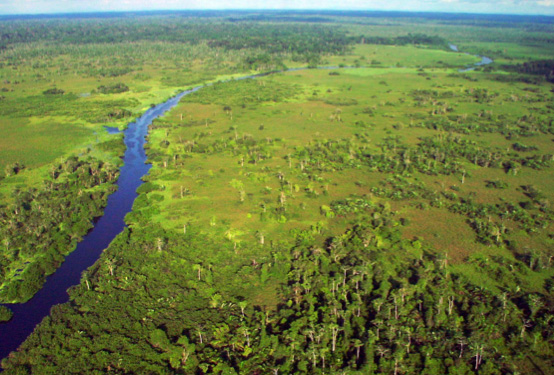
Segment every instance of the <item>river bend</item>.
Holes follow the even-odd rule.
[[[68,302],[69,298],[67,291],[70,287],[79,284],[82,272],[93,265],[115,237],[125,228],[124,216],[131,211],[134,200],[138,195],[136,191],[142,183],[142,177],[147,174],[152,165],[146,164],[146,156],[144,147],[149,125],[156,119],[175,106],[183,96],[187,95],[203,87],[199,86],[189,90],[185,91],[163,103],[149,109],[139,118],[128,126],[124,133],[124,139],[126,150],[123,158],[124,164],[121,169],[117,184],[118,190],[109,196],[103,216],[95,223],[94,227],[65,259],[64,263],[51,275],[47,279],[42,289],[31,299],[27,302],[22,304],[6,304],[13,312],[13,318],[8,322],[0,324],[0,359],[7,357],[9,353],[17,349],[55,305]],[[482,61],[473,65],[477,66],[489,64],[494,61],[486,57],[482,57]],[[279,72],[271,72],[237,78],[242,79],[254,78]],[[457,47],[451,44],[451,49],[457,52]],[[295,68],[290,71],[300,70],[306,68]],[[323,70],[337,67],[322,67]],[[474,68],[465,68],[465,72]]]

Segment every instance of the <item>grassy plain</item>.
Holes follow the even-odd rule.
[[[224,374],[223,363],[230,362],[229,373],[248,373],[243,363],[256,362],[249,340],[260,332],[255,345],[275,345],[259,355],[263,365],[296,338],[278,336],[296,322],[302,329],[300,336],[309,337],[315,321],[332,349],[312,345],[311,373],[324,373],[315,358],[333,358],[337,335],[349,364],[338,355],[330,362],[334,369],[371,367],[375,357],[381,373],[397,372],[399,361],[440,374],[463,364],[465,373],[478,372],[480,354],[486,356],[483,372],[537,366],[548,372],[551,337],[551,311],[554,247],[554,186],[550,183],[554,149],[551,84],[540,77],[533,84],[498,65],[549,57],[549,46],[542,50],[529,42],[545,33],[494,27],[403,21],[393,27],[379,21],[348,26],[349,35],[357,35],[356,43],[343,54],[324,54],[301,59],[289,53],[276,54],[280,63],[256,68],[244,62],[253,56],[266,64],[265,51],[233,51],[222,48],[142,42],[137,45],[84,45],[57,53],[39,44],[49,54],[37,77],[36,61],[27,61],[14,73],[8,64],[0,72],[9,82],[0,106],[7,129],[3,162],[23,161],[31,170],[3,179],[0,192],[6,202],[13,187],[37,185],[55,158],[87,151],[105,160],[117,159],[117,151],[99,146],[114,137],[101,129],[105,125],[121,127],[147,108],[180,90],[200,84],[211,84],[183,98],[178,106],[151,125],[147,147],[148,159],[153,165],[126,220],[130,229],[120,236],[72,292],[72,303],[60,308],[25,345],[40,347],[39,333],[53,340],[65,340],[47,330],[80,329],[71,343],[84,360],[74,371],[88,365],[140,372],[151,364],[162,373],[191,370],[198,363],[185,360],[191,352],[207,370]],[[460,68],[480,61],[480,57],[448,50],[447,45],[361,45],[361,35],[394,37],[413,32],[439,35],[466,51],[499,58],[492,66],[460,73]],[[413,338],[431,345],[433,334],[420,333],[441,331],[449,344],[443,367],[433,363],[422,344],[408,357]],[[129,364],[113,363],[111,341],[98,349],[95,341],[113,331],[125,340],[126,358],[141,359]],[[359,288],[358,266],[368,274],[365,322],[353,309]],[[250,73],[309,64],[326,69],[299,69],[246,80],[227,80]],[[522,344],[537,358],[508,358],[505,354]],[[98,92],[121,82],[129,91],[104,95]],[[65,94],[45,100],[44,91],[55,87]],[[350,240],[359,253],[340,259]],[[387,338],[379,337],[378,315],[388,327]],[[467,344],[472,355],[447,357]],[[25,352],[11,362],[40,361]],[[37,142],[56,145],[30,155]],[[351,233],[370,225],[368,238]],[[532,319],[541,330],[525,335]],[[116,48],[124,48],[118,59],[108,56]],[[44,350],[41,357],[49,367],[52,357]],[[69,356],[62,352],[55,363],[65,363]],[[88,328],[90,317],[97,317],[98,325]],[[365,350],[361,362],[353,347]],[[345,294],[334,299],[341,283]],[[291,364],[299,371],[309,365]],[[273,371],[289,359],[273,364]],[[489,331],[496,341],[489,346]],[[24,97],[29,103],[16,105]]]
[[[293,228],[318,228],[325,236],[340,233],[348,223],[348,218],[328,218],[321,208],[352,195],[365,196],[374,201],[388,201],[372,195],[371,188],[380,186],[392,174],[374,171],[362,165],[327,169],[323,167],[309,172],[302,171],[303,160],[299,153],[306,147],[345,140],[371,154],[382,154],[380,146],[387,137],[398,137],[398,146],[417,147],[423,137],[446,137],[448,132],[419,127],[436,108],[448,107],[448,111],[438,117],[472,116],[483,112],[492,113],[508,122],[516,122],[524,116],[531,116],[537,108],[546,108],[547,86],[528,91],[530,85],[496,82],[483,73],[470,72],[460,76],[455,69],[362,68],[333,70],[317,69],[295,71],[259,78],[241,91],[240,82],[224,83],[218,92],[210,92],[209,97],[215,104],[198,104],[194,94],[186,98],[151,131],[149,142],[151,159],[154,165],[148,180],[165,188],[150,194],[162,196],[154,220],[171,229],[182,230],[184,224],[200,227],[209,236],[226,238],[236,243],[256,241],[262,231],[266,241],[277,240]],[[415,172],[407,175],[408,181],[418,181],[436,193],[470,197],[478,203],[495,205],[506,201],[517,204],[527,199],[520,186],[533,184],[551,201],[554,191],[548,180],[549,171],[524,168],[516,175],[507,174],[501,167],[487,168],[475,165],[468,160],[460,160],[460,167],[468,171],[466,177]],[[474,254],[502,254],[513,259],[514,255],[500,247],[479,243],[466,216],[450,212],[445,208],[416,209],[419,200],[406,199],[392,203],[399,216],[409,219],[404,231],[406,238],[421,238],[440,252],[446,252],[454,263],[462,263]],[[482,149],[504,153],[516,140],[537,147],[537,151],[525,152],[525,156],[553,153],[552,136],[541,134],[507,139],[502,133],[472,132],[462,136]],[[288,87],[295,93],[276,102],[269,100],[245,104],[244,109],[236,99],[260,87]],[[465,55],[408,47],[404,50],[418,65],[437,66],[437,54],[447,56],[441,59],[450,63]],[[422,106],[413,98],[416,90],[448,93],[448,99],[430,99]],[[531,235],[535,250],[550,252],[552,241],[545,235]],[[393,51],[402,51],[403,47],[358,46],[358,50],[375,51],[393,56]],[[528,240],[515,225],[506,238],[527,246]],[[510,188],[499,190],[486,187],[488,180],[506,181]],[[482,88],[489,91],[491,98],[479,103],[472,93]],[[242,141],[252,143],[251,147],[236,145]],[[360,156],[352,153],[349,158],[356,160]],[[472,60],[464,57],[463,65]],[[330,163],[323,157],[320,163]]]
[[[212,59],[204,46],[178,48],[161,43],[145,43],[115,45],[93,44],[59,46],[46,43],[16,44],[3,51],[3,62],[0,66],[0,125],[2,132],[0,143],[0,206],[6,210],[5,223],[7,227],[17,209],[9,208],[14,204],[20,204],[18,196],[23,191],[41,192],[52,179],[52,169],[72,156],[91,157],[111,165],[120,166],[123,149],[122,134],[111,134],[106,130],[106,126],[122,129],[149,108],[198,83],[226,79],[233,76],[223,62],[214,59],[206,65],[202,59]],[[59,259],[45,261],[43,251],[30,252],[19,247],[19,233],[6,233],[3,241],[14,246],[14,255],[8,251],[1,256],[0,289],[6,290],[8,285],[19,283],[27,270],[38,264],[60,263]],[[221,57],[238,62],[236,58],[222,52]],[[15,297],[10,301],[23,300],[33,295]],[[73,243],[62,252],[66,254],[75,247]],[[66,197],[69,206],[75,201],[70,197]],[[92,217],[82,218],[87,226]],[[39,237],[36,247],[41,248]],[[187,75],[177,73],[187,71]],[[49,274],[54,270],[49,266]]]

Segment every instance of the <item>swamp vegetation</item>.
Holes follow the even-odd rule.
[[[552,104],[552,23],[527,17],[493,18],[394,15],[371,17],[366,14],[243,13],[211,14],[197,18],[161,15],[114,18],[9,20],[0,22],[2,46],[0,124],[4,132],[0,152],[3,174],[0,184],[0,301],[11,302],[29,300],[101,213],[107,197],[114,189],[123,148],[120,134],[109,134],[103,126],[122,127],[155,103],[196,85],[210,84],[184,97],[179,105],[151,125],[146,152],[152,167],[126,220],[128,225],[70,292],[70,302],[55,307],[17,351],[1,362],[6,374],[51,373],[224,374],[550,374],[554,366],[554,224],[552,170],[554,159],[554,108]],[[460,70],[481,60],[477,55],[491,56],[496,62],[467,71]],[[11,319],[10,309],[0,306],[0,321]],[[266,71],[272,74],[241,80],[232,79]],[[463,53],[450,50],[449,43],[456,44]],[[280,71],[286,68],[324,68]]]

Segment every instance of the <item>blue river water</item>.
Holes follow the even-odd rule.
[[[137,195],[136,190],[143,183],[141,179],[149,170],[151,166],[146,163],[146,156],[144,146],[148,128],[154,119],[161,116],[167,111],[176,105],[183,96],[198,89],[197,88],[184,92],[159,105],[149,109],[139,118],[128,126],[124,133],[124,140],[126,147],[119,178],[117,183],[118,187],[117,191],[110,195],[103,216],[96,221],[94,227],[77,246],[75,250],[67,256],[63,264],[51,275],[47,279],[42,289],[28,302],[21,304],[6,304],[13,312],[13,318],[8,322],[0,324],[0,359],[8,356],[10,352],[16,350],[19,346],[50,311],[51,307],[69,300],[67,289],[74,285],[79,284],[82,272],[94,264],[102,252],[118,234],[122,232],[125,226],[124,219],[125,215],[131,211],[133,203]]]
[[[477,67],[481,66],[488,65],[494,62],[491,58],[484,56],[476,56],[481,58],[481,61],[470,65],[464,68],[457,70],[460,72],[466,72],[474,70]],[[449,44],[449,48],[453,51],[456,52],[460,52],[457,46],[453,44]],[[470,54],[466,53],[464,53],[468,55]]]
[[[66,290],[72,286],[79,284],[82,272],[94,264],[115,237],[125,228],[124,216],[131,211],[133,203],[137,195],[136,190],[143,183],[142,177],[147,174],[151,166],[147,162],[144,146],[148,128],[153,120],[161,116],[176,105],[182,97],[200,89],[205,86],[199,86],[189,90],[185,91],[163,103],[151,108],[142,116],[128,126],[124,133],[124,140],[126,149],[123,160],[124,164],[120,171],[120,175],[117,184],[119,189],[109,197],[103,216],[96,221],[94,227],[77,246],[75,250],[67,256],[64,262],[56,272],[48,277],[44,286],[31,300],[22,304],[6,304],[13,312],[13,318],[8,322],[0,323],[0,359],[7,357],[9,353],[17,349],[55,305],[68,302],[69,298]],[[266,76],[280,71],[258,74],[241,77],[236,79],[245,79]],[[482,56],[482,61],[473,65],[478,66],[493,63],[491,59]],[[107,131],[112,134],[120,132],[115,128],[106,127]],[[451,45],[452,50],[458,52],[457,46]],[[302,70],[307,68],[295,68],[288,71]],[[322,67],[322,69],[333,69],[338,67]],[[474,68],[467,68],[459,71],[466,71]]]

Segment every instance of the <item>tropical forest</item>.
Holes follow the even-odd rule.
[[[219,11],[213,10],[72,14],[0,17],[0,372],[7,374],[273,374],[434,374],[554,374],[554,16],[536,16],[354,11]]]

